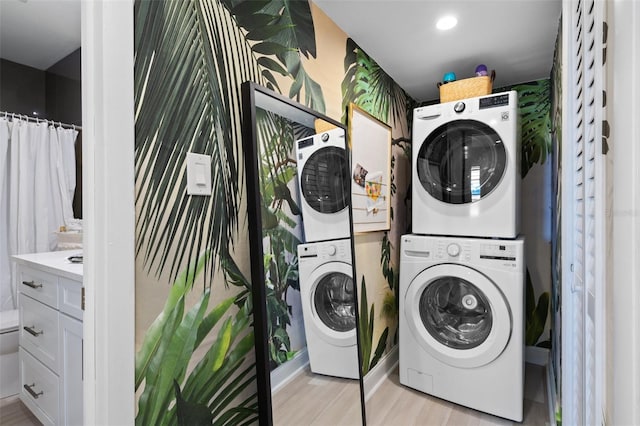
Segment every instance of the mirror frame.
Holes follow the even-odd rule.
[[[269,352],[267,340],[267,315],[266,304],[265,275],[263,260],[261,198],[259,176],[258,172],[260,162],[256,126],[256,92],[310,115],[343,129],[348,139],[348,132],[345,125],[273,91],[247,80],[241,85],[243,118],[242,123],[242,136],[245,168],[251,274],[255,348],[259,423],[268,426],[273,425],[270,369],[269,364]],[[362,359],[360,344],[360,331],[358,303],[355,303],[357,350],[359,373],[360,404],[362,424],[366,426],[366,416],[361,365]],[[349,216],[351,232],[352,271],[354,282],[357,282],[353,225],[351,206],[351,190],[349,190]],[[350,144],[346,143],[346,153],[350,162]],[[353,285],[357,302],[357,285]]]

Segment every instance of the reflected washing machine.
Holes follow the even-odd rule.
[[[412,173],[412,232],[418,234],[507,238],[516,238],[520,228],[520,161],[521,155],[520,130],[516,90],[503,93],[422,107],[414,110],[413,126]]]
[[[404,385],[431,395],[484,412],[517,421],[523,420],[524,366],[524,299],[525,267],[523,239],[510,240],[470,239],[466,238],[407,235],[401,238],[399,352],[400,382]]]
[[[345,147],[345,133],[343,128],[337,128],[298,140],[295,144],[303,226],[306,243],[345,238],[350,238],[351,232],[349,212],[348,208],[350,197],[349,161]]]
[[[304,325],[311,372],[337,377],[359,379],[359,368],[357,348],[355,294],[352,272],[351,243],[350,239],[303,244],[298,245],[299,279]]]

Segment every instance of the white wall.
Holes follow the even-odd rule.
[[[608,0],[608,86],[607,95],[609,112],[608,119],[611,126],[611,135],[609,139],[611,161],[613,165],[612,173],[613,201],[612,209],[613,227],[610,243],[613,250],[610,267],[612,280],[608,282],[609,310],[609,347],[607,369],[606,417],[607,423],[615,425],[640,425],[640,125],[638,120],[640,116],[640,83],[638,79],[640,72],[640,3],[636,0]]]

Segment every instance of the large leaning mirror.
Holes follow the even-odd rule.
[[[254,308],[260,423],[265,425],[338,424],[364,424],[358,343],[357,311],[350,201],[350,171],[346,130],[342,124],[251,82],[245,82],[242,87],[244,120],[243,141],[247,181],[252,288]]]

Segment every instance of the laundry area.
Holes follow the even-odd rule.
[[[432,425],[640,424],[637,369],[640,350],[640,293],[635,290],[640,223],[637,134],[639,52],[633,48],[640,32],[640,5],[628,0],[452,0],[448,1],[218,0],[167,1],[1,0],[0,13],[0,424]],[[48,55],[44,63],[28,62],[35,51]],[[74,45],[58,51],[53,44],[65,41]],[[64,15],[74,21],[54,30]]]
[[[499,423],[549,424],[551,413],[547,370],[550,357],[548,328],[549,298],[531,307],[532,286],[526,247],[532,221],[551,221],[550,187],[546,189],[548,217],[536,218],[523,211],[523,188],[522,154],[523,146],[550,141],[522,141],[522,122],[531,123],[532,116],[522,111],[518,88],[525,99],[532,95],[519,85],[509,90],[491,90],[496,72],[489,74],[481,63],[475,76],[458,82],[448,72],[439,86],[440,101],[412,109],[411,150],[392,153],[392,127],[353,103],[348,108],[347,127],[254,83],[242,85],[246,109],[253,113],[247,120],[256,133],[244,140],[250,164],[262,164],[287,141],[281,152],[292,151],[297,179],[287,185],[286,197],[264,198],[276,183],[294,174],[280,166],[259,168],[248,188],[269,203],[251,208],[250,225],[262,240],[252,242],[253,258],[269,257],[271,266],[253,264],[252,273],[267,284],[266,300],[257,298],[270,337],[261,361],[269,366],[271,408],[274,424],[320,424],[324,422],[386,424],[402,417],[402,424],[415,422],[433,409],[434,422],[448,424],[475,419]],[[371,272],[372,260],[361,255],[383,235],[387,245],[387,275],[380,282]],[[285,296],[289,317],[276,319],[271,292],[282,292],[277,285],[297,266],[297,286],[289,285]],[[392,217],[392,175],[396,189],[411,203],[402,210],[406,217]],[[389,322],[376,311],[381,286],[389,288],[385,308],[398,315]],[[359,403],[355,384],[362,377],[363,414],[344,407]],[[289,252],[282,231],[300,241],[295,252]],[[551,103],[546,104],[546,115],[534,125],[544,127],[550,125]],[[278,340],[272,328],[284,324],[288,339]],[[530,85],[548,97],[551,84]],[[410,231],[391,241],[398,225]],[[292,359],[279,358],[277,350],[287,349]],[[387,321],[390,325],[380,335],[378,323]],[[265,133],[267,123],[277,123],[277,128]],[[317,406],[317,401],[329,398],[327,404]],[[284,164],[284,158],[269,164]]]

